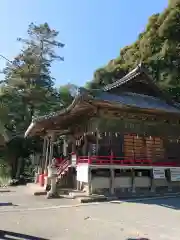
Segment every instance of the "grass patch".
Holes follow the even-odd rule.
[[[2,176],[4,177],[0,176],[0,187],[8,186],[10,184],[11,178],[7,176],[8,177]]]

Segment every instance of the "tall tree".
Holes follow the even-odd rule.
[[[50,28],[48,24],[46,23],[38,26],[31,23],[28,29],[28,34],[29,38],[27,39],[18,38],[18,41],[22,42],[23,46],[21,52],[14,60],[11,65],[9,62],[5,70],[6,78],[5,84],[6,92],[10,91],[12,94],[12,91],[16,92],[21,98],[24,108],[24,114],[26,119],[23,119],[24,123],[29,124],[33,116],[45,113],[51,110],[51,104],[55,102],[58,98],[58,92],[53,88],[54,80],[52,76],[50,71],[51,65],[54,60],[58,60],[62,61],[63,57],[56,55],[55,50],[56,47],[64,48],[64,44],[63,44],[55,40],[58,35],[58,32]]]
[[[15,176],[17,166],[18,158],[23,158],[29,155],[34,148],[34,145],[28,140],[23,138],[24,133],[34,116],[41,115],[53,110],[62,108],[62,104],[59,104],[59,92],[54,86],[54,80],[51,74],[51,66],[54,60],[58,60],[63,61],[63,57],[56,55],[56,48],[63,48],[65,45],[55,39],[58,37],[58,32],[50,28],[47,22],[38,26],[32,23],[28,26],[28,39],[19,38],[18,41],[22,42],[22,50],[12,62],[8,62],[6,68],[4,69],[5,77],[5,81],[0,84],[0,100],[1,108],[0,119],[4,126],[11,131],[12,135],[8,144],[7,143],[6,155],[12,167],[12,176]],[[4,131],[3,127],[1,131]]]

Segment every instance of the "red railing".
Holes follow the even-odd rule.
[[[180,159],[179,162],[169,159],[166,161],[154,161],[151,159],[135,159],[127,157],[123,157],[107,156],[90,156],[92,157],[84,156],[79,156],[77,159],[77,164],[81,164],[83,163],[95,165],[124,165],[139,166],[143,165],[144,166],[180,166]]]
[[[61,162],[57,167],[57,171],[58,175],[60,175],[67,169],[70,164],[70,160],[69,159],[65,159],[61,161]]]
[[[60,157],[59,158],[55,158],[57,163],[57,164],[61,164],[64,160],[64,158]]]

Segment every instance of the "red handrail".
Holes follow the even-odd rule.
[[[57,163],[58,164],[62,163],[64,159],[64,158],[61,157],[57,158],[59,157],[55,158]]]
[[[59,165],[57,168],[57,172],[59,176],[61,174],[65,171],[63,170],[66,170],[70,164],[70,160],[68,159],[64,159]]]
[[[137,166],[141,165],[146,166],[180,166],[180,162],[172,161],[170,157],[169,160],[170,161],[163,162],[165,161],[157,162],[152,161],[152,159],[140,158],[135,158],[135,159],[127,157],[116,157],[112,155],[108,156],[90,156],[92,157],[84,156],[80,156],[77,158],[77,162],[78,164],[82,163],[86,163],[94,165],[112,165],[110,164],[119,165],[128,165]]]

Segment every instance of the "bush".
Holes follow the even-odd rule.
[[[11,180],[10,175],[10,168],[6,162],[4,160],[0,159],[0,186],[7,186],[10,182],[10,178]]]

